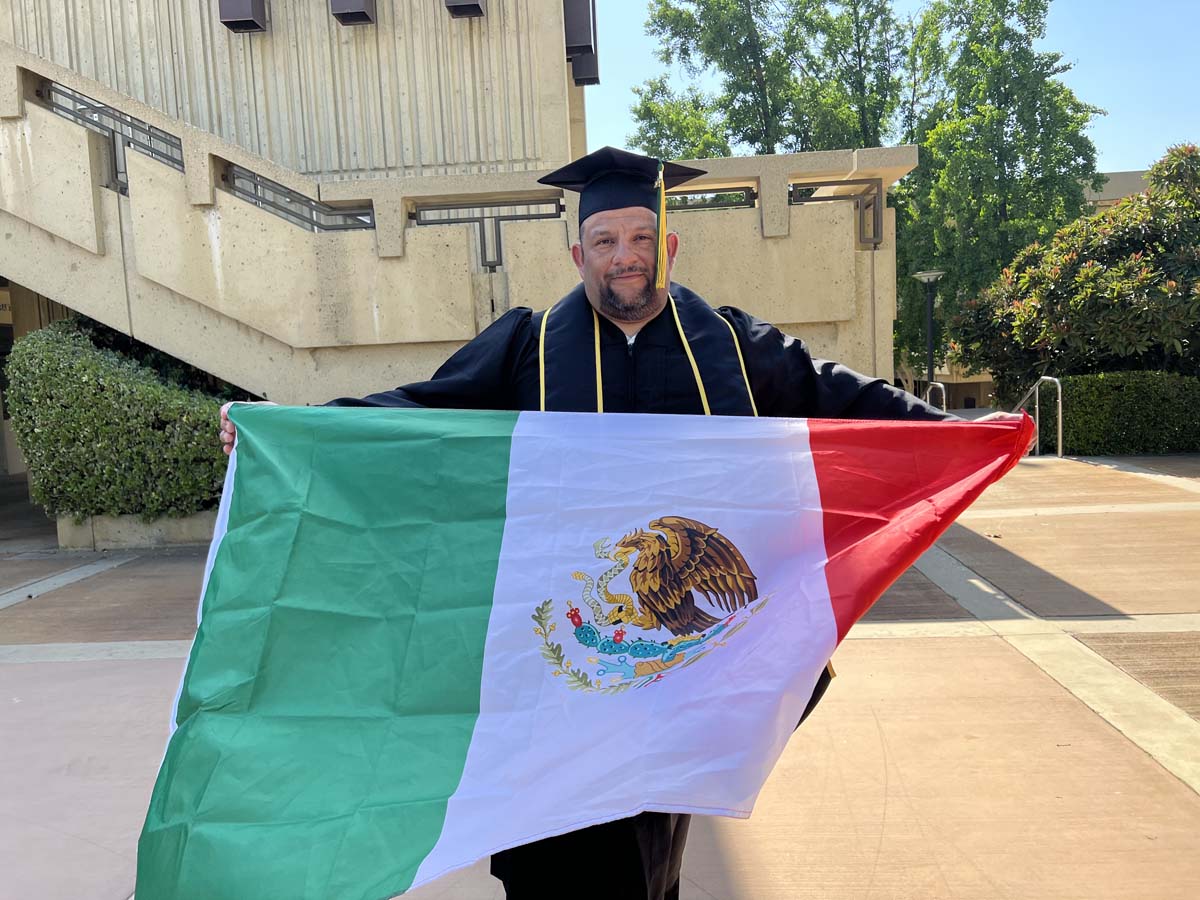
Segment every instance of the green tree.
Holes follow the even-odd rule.
[[[723,91],[716,103],[724,111],[723,122],[736,142],[750,145],[756,153],[776,153],[788,134],[795,87],[787,54],[777,33],[775,4],[769,0],[651,0],[646,32],[660,39],[659,59],[668,64],[679,62],[687,73],[697,75],[713,66],[723,77]],[[660,129],[670,127],[668,121],[657,124]],[[648,124],[639,118],[639,124],[644,127]]]
[[[880,145],[889,136],[899,101],[904,50],[903,37],[888,0],[651,0],[646,31],[660,39],[659,59],[668,64],[679,63],[690,76],[713,71],[721,78],[721,92],[709,97],[690,89],[674,94],[661,77],[646,83],[638,92],[638,100],[632,111],[639,128],[630,138],[631,144],[649,152],[658,147],[694,146],[697,129],[723,137],[726,144],[764,154]]]
[[[802,0],[790,4],[787,47],[794,47],[803,89],[821,85],[825,87],[825,99],[818,98],[809,107],[835,110],[852,132],[842,146],[865,147],[881,146],[893,130],[895,114],[899,106],[906,53],[905,28],[896,20],[890,0]]]
[[[1058,231],[1049,241],[1024,248],[991,286],[966,303],[951,324],[959,343],[956,358],[973,371],[991,371],[1002,399],[1012,401],[1039,376],[1139,370],[1153,370],[1200,376],[1200,148],[1192,144],[1174,147],[1148,171],[1149,190],[1100,213],[1078,219]]]
[[[731,156],[723,115],[715,101],[692,86],[679,93],[672,91],[665,77],[659,77],[633,89],[637,100],[633,110],[639,126],[629,141],[650,155],[665,159],[697,159]]]
[[[1080,101],[1057,77],[1069,69],[1057,53],[1034,50],[1034,43],[1044,37],[1048,0],[937,0],[911,30],[924,40],[910,51],[903,112],[909,137],[921,145],[921,167],[900,191],[898,226],[899,320],[896,333],[898,362],[924,352],[922,287],[906,277],[915,270],[934,267],[947,270],[937,292],[950,315],[992,281],[1020,248],[1049,236],[1084,210],[1084,186],[1101,187],[1103,180],[1096,170],[1095,149],[1084,130],[1099,110]],[[922,70],[944,81],[944,87],[918,87]],[[943,355],[940,334],[936,334],[939,360]]]

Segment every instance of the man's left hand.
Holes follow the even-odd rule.
[[[1021,421],[1024,415],[1023,413],[1014,413],[998,411],[971,421],[978,422],[1017,422]]]

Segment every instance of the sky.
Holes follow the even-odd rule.
[[[1088,132],[1097,149],[1099,171],[1108,172],[1146,169],[1174,143],[1200,141],[1200,90],[1195,59],[1196,35],[1200,33],[1200,0],[1148,0],[1108,2],[1101,0],[1052,0],[1045,37],[1038,49],[1058,51],[1073,68],[1061,77],[1080,100],[1106,110],[1107,115],[1095,118]],[[608,145],[623,147],[634,128],[629,110],[633,102],[632,88],[669,69],[656,58],[657,41],[644,33],[647,0],[597,0],[601,84],[585,89],[589,150]],[[908,15],[924,5],[916,0],[893,0],[898,15]],[[712,90],[718,83],[714,77],[700,79],[699,86]],[[687,82],[678,68],[671,79],[677,85]]]

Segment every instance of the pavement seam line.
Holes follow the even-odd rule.
[[[1200,613],[1161,613],[1157,614],[1116,614],[1108,616],[1065,618],[1059,617],[1037,617],[1040,622],[1051,624],[1059,630],[1072,635],[1155,634],[1190,632],[1200,632]],[[861,621],[854,625],[846,640],[877,640],[919,638],[993,637],[998,633],[986,622],[972,618],[935,618],[900,621]]]
[[[1056,619],[1056,623],[1066,631],[1073,634],[1100,634],[1133,633],[1142,634],[1180,632],[1200,632],[1200,613],[1144,613],[1107,616],[1067,618]]]
[[[18,644],[0,646],[0,664],[9,663],[74,662],[167,659],[186,659],[192,645],[192,640],[173,641],[138,641],[75,643]]]
[[[1200,794],[1200,723],[1176,706],[1069,634],[1004,635],[1004,640],[1065,689],[1194,791]]]
[[[1072,457],[1070,458],[1096,467],[1114,470],[1134,475],[1154,481],[1158,483],[1193,493],[1200,493],[1200,479],[1191,478],[1158,472],[1113,457]]]
[[[1028,611],[946,551],[934,546],[915,563],[917,569],[1034,665],[1194,791],[1200,794],[1200,723],[1054,623],[1047,621]]]
[[[984,623],[972,618],[956,618],[954,619],[932,619],[917,621],[883,622],[860,622],[854,625],[845,640],[873,640],[888,639],[960,637],[993,637],[996,633]]]
[[[1089,505],[1059,506],[1053,508],[1037,507],[1022,507],[1003,509],[970,511],[959,516],[957,521],[983,521],[995,519],[1074,516],[1085,515],[1133,513],[1194,512],[1200,509],[1200,501],[1179,500],[1179,501]]]
[[[139,558],[137,554],[114,556],[81,565],[60,573],[30,582],[18,588],[11,589],[0,594],[0,611],[27,600],[33,599],[107,571]]]

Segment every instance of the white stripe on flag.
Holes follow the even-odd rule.
[[[825,578],[824,522],[805,421],[799,420],[545,413],[522,415],[514,431],[506,523],[484,661],[480,713],[459,788],[450,800],[440,840],[419,868],[414,886],[503,848],[647,810],[748,816],[758,791],[802,714],[820,672],[836,645],[836,628]],[[662,516],[686,516],[716,528],[737,546],[757,577],[761,610],[739,612],[740,629],[688,668],[667,671],[661,681],[613,695],[572,691],[541,654],[530,616],[540,602],[553,598],[554,639],[577,667],[595,652],[579,643],[565,614],[569,601],[590,617],[572,573],[580,569],[595,578],[614,563],[594,557],[593,544],[602,537],[614,541]],[[614,593],[631,593],[627,570],[608,587]],[[664,629],[644,635],[657,642],[671,637]]]
[[[196,616],[197,626],[200,624],[204,598],[222,538],[227,530],[229,515],[229,508],[232,501],[234,480],[237,462],[236,441],[234,449],[228,458],[227,468],[213,534],[208,551],[198,603]],[[191,656],[190,648],[184,663],[171,708],[168,736],[173,735],[177,727],[178,706],[182,695],[183,686]],[[194,647],[195,635],[192,642]]]

